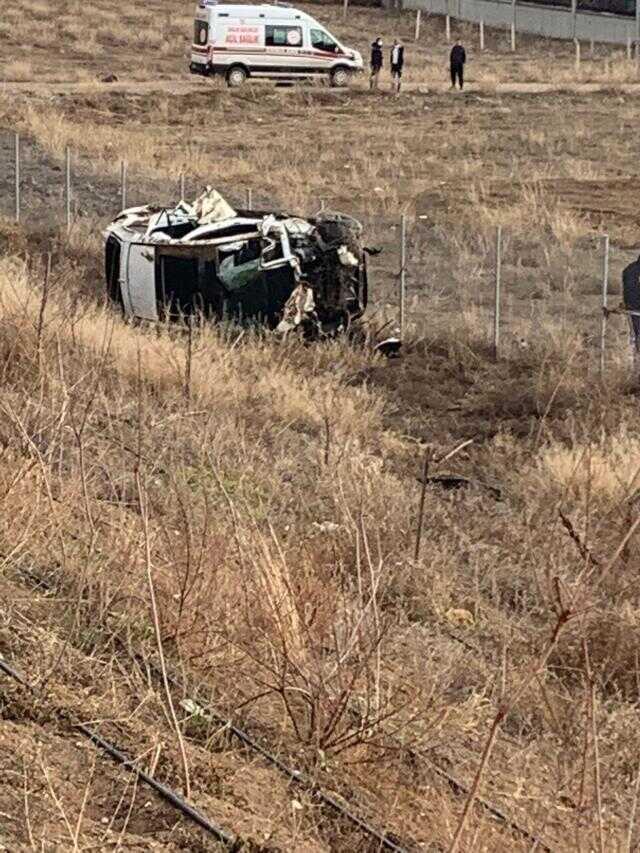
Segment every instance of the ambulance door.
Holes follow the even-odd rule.
[[[328,72],[333,64],[337,56],[342,53],[337,43],[328,32],[318,25],[310,25],[310,58],[309,65],[313,70]]]

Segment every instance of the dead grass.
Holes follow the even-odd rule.
[[[601,226],[613,233],[612,297],[637,224],[617,174],[638,175],[633,150],[617,130],[635,124],[635,105],[607,97],[375,99],[357,88],[346,96],[313,89],[249,88],[240,95],[215,88],[181,98],[98,94],[0,103],[3,122],[34,139],[51,162],[26,176],[58,188],[64,148],[72,145],[77,202],[91,210],[70,231],[0,224],[0,484],[3,617],[0,650],[35,679],[46,699],[38,709],[20,690],[3,694],[1,813],[21,816],[0,830],[5,847],[118,844],[197,850],[205,843],[107,767],[90,758],[58,719],[90,719],[172,785],[188,766],[194,801],[222,825],[258,845],[313,851],[361,849],[362,839],[326,817],[308,797],[234,747],[213,723],[178,706],[204,694],[373,822],[425,847],[450,847],[466,801],[428,768],[433,759],[470,789],[491,731],[497,732],[478,792],[556,849],[587,849],[601,830],[605,850],[638,846],[633,797],[638,773],[637,538],[619,545],[637,516],[637,394],[612,345],[605,383],[597,378]],[[196,329],[190,362],[184,328],[128,324],[102,303],[100,227],[110,213],[93,203],[98,192],[113,206],[120,158],[130,161],[131,193],[168,194],[181,169],[239,195],[251,185],[255,202],[313,211],[321,201],[364,216],[370,242],[388,250],[372,263],[373,312],[396,318],[398,214],[409,213],[409,339],[402,359],[386,362],[342,340],[311,347],[225,326]],[[168,18],[161,3],[122,12],[100,0],[92,36],[86,39],[77,3],[63,3],[54,21],[45,3],[12,3],[6,14],[14,50],[36,20],[51,44],[66,32],[58,74],[114,68],[142,77],[182,71],[192,10]],[[144,569],[148,565],[156,588],[164,654],[188,686],[175,700],[187,757],[184,763],[158,689],[131,655],[158,660]],[[537,65],[507,55],[502,34],[485,57],[472,57],[473,74],[532,77],[566,48],[529,40],[525,51],[548,51]],[[475,806],[462,830],[460,850],[510,851],[532,846]],[[427,487],[421,551],[415,560],[417,517],[425,451],[440,455],[469,437],[475,441],[431,474],[461,474],[474,482],[458,491]],[[503,226],[503,348],[496,364],[490,348],[496,226]],[[355,8],[344,38],[363,45],[372,27],[409,34],[410,19]],[[24,581],[23,569],[50,574],[57,591],[35,594]],[[422,50],[448,49],[430,21]],[[44,297],[42,250],[52,249],[53,269]],[[139,476],[150,518],[145,532],[138,499]],[[548,655],[550,632],[571,611]],[[560,57],[558,74],[571,73],[572,57]],[[224,134],[193,132],[216,125]]]
[[[428,529],[419,563],[412,558],[418,462],[413,439],[396,429],[393,397],[377,388],[379,373],[391,369],[340,343],[309,349],[247,337],[233,345],[235,334],[204,326],[197,334],[188,390],[184,339],[177,328],[139,329],[120,323],[108,309],[68,301],[72,282],[55,270],[42,326],[39,270],[9,259],[0,268],[3,378],[4,492],[11,495],[12,514],[0,535],[12,554],[7,566],[59,564],[58,574],[75,606],[54,616],[50,627],[93,658],[108,656],[113,633],[135,647],[148,647],[150,637],[142,568],[141,529],[135,501],[134,467],[141,464],[148,493],[151,556],[167,654],[216,686],[216,702],[229,710],[243,706],[273,740],[294,749],[314,772],[356,787],[385,824],[401,826],[411,837],[451,838],[460,806],[443,800],[439,822],[433,822],[437,792],[405,777],[401,797],[390,797],[383,779],[395,778],[392,731],[418,749],[439,742],[461,774],[489,724],[498,696],[488,688],[493,650],[507,642],[510,678],[527,671],[549,619],[548,585],[540,561],[551,561],[568,589],[579,571],[570,543],[558,530],[549,537],[555,499],[577,512],[614,514],[629,490],[611,485],[625,482],[635,432],[603,433],[589,477],[569,462],[581,454],[579,440],[562,451],[562,413],[579,417],[592,393],[579,374],[565,370],[577,345],[563,339],[528,351],[504,368],[486,366],[474,396],[465,403],[478,420],[543,418],[544,430],[517,440],[502,432],[458,460],[507,490],[501,507],[477,491],[451,498],[427,492]],[[535,692],[526,691],[510,712],[508,734],[519,744],[527,743],[527,772],[501,740],[488,778],[500,780],[500,801],[527,824],[549,809],[546,831],[552,835],[570,819],[556,804],[558,780],[543,783],[549,737],[560,736]],[[451,347],[446,357],[431,358],[431,371],[477,371],[482,351],[471,324],[429,345]],[[572,633],[542,675],[550,706],[567,701],[572,679],[561,674],[575,657]],[[476,658],[444,650],[449,614],[464,608],[472,617],[463,629],[481,650]],[[572,798],[584,761],[578,720],[561,734],[575,755],[559,777]],[[601,736],[616,756],[631,735],[617,707],[602,707]],[[612,605],[593,587],[589,635],[598,667],[616,658],[615,646],[598,647],[596,624]],[[290,838],[319,831],[311,813],[296,827],[255,794],[252,806]],[[515,849],[475,812],[468,829],[485,849]],[[201,769],[199,731],[190,727],[186,745],[194,790],[201,791],[210,770]],[[615,543],[615,529],[593,517],[589,539],[602,555]],[[622,836],[628,801],[618,803],[604,820],[609,842]],[[539,781],[533,804],[521,805],[516,792],[528,772]],[[444,448],[460,431],[445,419],[431,439]],[[44,672],[59,658],[55,648],[31,655]],[[618,606],[628,613],[632,600],[619,574]],[[140,739],[166,724],[156,716],[144,736],[136,723],[130,736]],[[589,838],[592,824],[581,819],[572,830]],[[374,369],[368,388],[351,378]],[[176,748],[164,746],[178,774]],[[409,354],[406,366],[430,363]],[[66,668],[53,678],[74,679]]]
[[[539,460],[541,482],[550,484],[565,495],[585,499],[588,491],[593,500],[608,500],[622,503],[632,497],[638,486],[638,472],[635,461],[638,457],[637,437],[628,433],[624,423],[617,434],[603,433],[598,437],[592,436],[590,442],[575,440],[568,446],[562,444],[550,445],[545,448]]]

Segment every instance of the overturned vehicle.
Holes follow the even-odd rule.
[[[367,303],[367,253],[373,253],[361,245],[361,223],[342,214],[323,212],[309,219],[275,213],[235,210],[214,190],[209,188],[192,204],[182,201],[172,209],[150,206],[126,209],[107,227],[105,261],[108,296],[121,305],[126,316],[151,320],[189,315],[198,312],[213,318],[257,323],[285,332],[297,327],[310,336],[329,335],[348,330],[363,313]]]

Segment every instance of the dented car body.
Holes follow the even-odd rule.
[[[276,213],[234,210],[215,190],[209,188],[192,204],[182,201],[172,209],[150,206],[126,209],[106,228],[105,267],[108,295],[121,305],[126,316],[152,320],[202,313],[210,318],[260,324],[285,332],[298,327],[311,334],[332,334],[349,328],[364,312],[367,302],[366,250],[361,245],[362,226],[355,220],[338,213],[322,212],[308,219]]]

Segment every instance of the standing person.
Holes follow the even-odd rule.
[[[456,80],[458,81],[460,90],[463,90],[464,76],[464,67],[466,60],[466,52],[460,41],[457,39],[450,53],[450,62],[451,88],[455,90]]]
[[[637,260],[628,265],[623,271],[622,277],[623,289],[623,304],[626,311],[638,312],[638,314],[629,314],[630,340],[634,363],[636,366],[640,365],[640,255]]]
[[[383,53],[382,49],[383,45],[382,40],[379,36],[371,45],[370,70],[370,89],[373,90],[378,88],[378,78],[383,65]]]
[[[390,58],[392,82],[392,89],[395,89],[396,95],[399,95],[404,61],[404,47],[398,39],[394,39]]]

